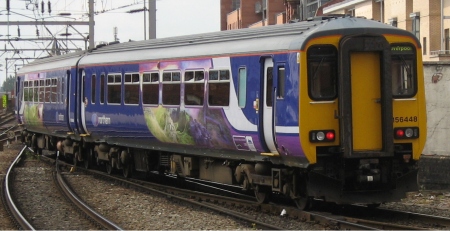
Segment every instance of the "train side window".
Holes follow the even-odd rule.
[[[45,90],[45,102],[51,102],[51,89],[52,91],[51,84],[51,79],[46,79],[45,82],[46,89]]]
[[[210,106],[229,106],[230,90],[230,74],[229,70],[209,70],[208,87],[208,101]]]
[[[308,79],[309,95],[311,99],[316,100],[330,100],[336,98],[337,94],[337,50],[334,46],[330,45],[325,45],[323,46],[313,46],[308,49],[307,54],[307,67]]]
[[[173,71],[171,72],[164,72],[163,74],[162,91],[162,103],[166,105],[180,105],[180,72],[177,72]]]
[[[100,103],[104,104],[102,103],[104,103],[105,89],[105,76],[103,73],[100,77]]]
[[[125,94],[124,103],[127,104],[139,104],[139,90],[140,78],[139,73],[135,73],[131,74],[125,74],[124,90]]]
[[[279,66],[278,69],[278,73],[277,90],[277,99],[283,99],[285,95],[285,67],[283,66]]]
[[[45,102],[45,80],[40,80],[39,83],[38,87],[39,89],[39,97],[38,102]]]
[[[143,100],[143,104],[158,104],[159,96],[159,74],[158,72],[154,72],[152,73],[144,73],[143,76],[143,88],[142,92],[143,96],[142,95]]]
[[[28,81],[24,81],[23,86],[23,101],[29,101],[29,83]]]
[[[39,102],[39,80],[35,80],[34,82],[33,93],[33,102]]]
[[[416,52],[413,46],[401,44],[391,45],[391,66],[392,88],[393,97],[398,98],[403,98],[415,96],[417,89],[416,65],[415,60]]]
[[[247,72],[245,67],[241,67],[240,69],[239,67],[238,86],[238,103],[239,107],[244,108],[246,105],[246,100],[247,96],[246,94],[247,90],[246,86],[247,82]]]
[[[52,103],[57,103],[57,80],[58,79],[55,78],[51,79],[51,99],[50,99]]]
[[[184,100],[186,105],[203,105],[204,99],[204,78],[205,74],[204,71],[186,71],[184,80],[185,86],[184,85],[185,91]]]
[[[120,104],[121,102],[121,78],[122,78],[121,74],[108,74],[107,87],[107,102],[113,104]]]
[[[94,73],[91,77],[91,104],[95,104],[96,100],[95,95],[96,97],[96,76]]]

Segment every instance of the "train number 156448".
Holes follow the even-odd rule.
[[[416,122],[418,121],[418,117],[416,116],[405,116],[403,117],[393,117],[393,121],[396,123],[411,122]]]

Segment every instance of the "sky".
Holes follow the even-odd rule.
[[[220,31],[220,0],[156,0],[156,37],[160,38],[217,31]],[[108,42],[114,41],[114,27],[117,27],[117,37],[121,43],[131,40],[144,40],[144,27],[147,33],[146,37],[148,40],[148,13],[144,21],[144,12],[128,13],[128,11],[143,8],[144,0],[96,0],[94,7],[96,13],[94,18],[95,22],[95,42],[103,41]],[[42,0],[10,0],[10,8],[11,14],[7,16],[6,1],[0,1],[0,22],[27,21],[88,21],[88,0],[44,0],[44,13],[41,12]],[[63,40],[65,44],[63,33],[67,32],[72,34],[72,38],[79,38],[86,37],[89,31],[89,26],[74,26],[75,29],[64,26],[20,26],[0,26],[0,39],[17,38],[20,30],[20,38],[36,38],[36,30],[39,30],[39,35],[43,37],[50,37],[55,36]],[[8,76],[11,76],[14,71],[31,60],[13,62],[12,58],[45,57],[48,53],[30,51],[18,54],[0,49],[0,86],[4,82],[6,75],[6,65],[8,69]],[[35,42],[31,41],[11,42],[12,46],[8,41],[0,41],[0,48],[51,48],[50,41]],[[68,41],[70,47],[85,48],[83,40],[72,43]],[[57,16],[61,13],[72,13],[66,17]],[[48,14],[48,2],[51,2],[51,12]],[[144,1],[148,7],[148,0]],[[5,59],[9,59],[8,66]]]

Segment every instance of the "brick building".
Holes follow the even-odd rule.
[[[314,17],[318,8],[322,5],[331,0],[221,0],[221,30],[227,30],[263,26],[278,24],[283,24],[292,21],[301,20],[305,20],[308,18]]]
[[[345,14],[357,17],[363,17],[375,20],[410,31],[416,35],[420,41],[423,47],[423,61],[439,61],[450,60],[450,0],[330,0],[221,0],[221,30],[226,30],[270,25],[286,23],[298,20],[306,20],[312,17],[317,16],[337,14]]]

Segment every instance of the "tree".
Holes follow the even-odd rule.
[[[11,76],[5,80],[2,85],[1,90],[5,92],[10,92],[14,90],[15,84],[15,78],[12,76]]]

